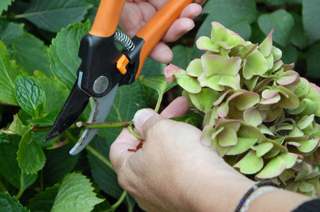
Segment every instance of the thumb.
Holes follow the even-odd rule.
[[[164,119],[163,117],[162,117],[157,113],[151,109],[142,109],[138,111],[137,111],[134,117],[134,125],[137,131],[142,137],[146,139],[146,135],[149,129],[156,123]]]

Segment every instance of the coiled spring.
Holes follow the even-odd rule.
[[[116,30],[115,34],[114,38],[115,36],[115,41],[119,43],[123,48],[129,51],[133,51],[135,49],[135,45],[129,37],[124,33],[120,31]]]

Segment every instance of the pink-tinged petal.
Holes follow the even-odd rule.
[[[216,75],[209,77],[205,76],[205,74],[203,73],[198,77],[198,81],[200,82],[201,87],[208,87],[213,89],[214,90],[218,91],[222,91],[224,90],[224,86],[219,85],[218,83],[221,77],[220,75]]]
[[[228,146],[230,147],[224,147],[220,146],[217,140],[217,138],[213,139],[213,140],[211,148],[217,152],[219,156],[223,157],[229,150],[232,147]]]
[[[297,142],[295,142],[291,141],[293,142],[286,142],[285,144],[287,148],[287,145],[289,145],[297,147],[301,146],[301,144]]]
[[[203,73],[202,62],[201,64],[201,59],[196,59],[192,61],[191,61],[189,65],[186,70],[187,74],[190,76],[196,77],[200,76],[201,73]]]
[[[314,114],[318,117],[320,117],[320,88],[316,85],[312,83],[309,83],[309,91],[305,96],[305,98],[307,98],[314,102],[315,104],[316,102],[317,108],[317,109]]]
[[[283,85],[283,87],[287,88],[289,90],[294,93],[296,89],[296,84],[291,84],[287,85]],[[295,83],[295,82],[294,81],[294,83]]]
[[[295,64],[293,63],[289,64],[285,64],[282,66],[284,69],[284,71],[288,71],[293,69]]]
[[[230,89],[228,90],[220,96],[218,100],[213,103],[214,106],[216,106],[220,105],[227,95],[230,94],[234,93],[234,90],[232,89]]]
[[[270,179],[279,176],[286,168],[286,163],[282,158],[278,156],[270,161],[255,177],[259,179]]]
[[[282,56],[282,52],[279,48],[273,47],[272,49],[272,53],[274,56],[274,61],[276,61],[280,60]]]
[[[190,76],[185,73],[186,74],[179,74],[175,75],[177,79],[177,83],[184,89],[190,93],[194,93],[195,94],[200,92],[201,91],[201,87],[199,81],[195,78]]]
[[[318,149],[319,141],[320,138],[316,138],[314,139],[313,139],[305,141],[300,142],[301,146],[297,147],[297,149],[301,152],[306,153],[310,153],[316,149],[317,147]]]
[[[219,52],[219,47],[217,47],[211,39],[207,37],[203,36],[201,36],[196,42],[197,48],[201,50],[205,50],[215,52]]]
[[[225,40],[227,36],[227,30],[223,25],[218,22],[213,22],[211,23],[212,27],[211,38],[213,42],[214,42],[218,40],[225,41]]]
[[[231,49],[230,48],[226,42],[219,40],[218,40],[213,43],[220,49],[221,48],[227,50]]]
[[[185,71],[177,66],[173,65],[174,64],[169,64],[169,65],[165,67],[164,72],[164,73],[166,77],[167,82],[171,82],[172,80],[172,76],[178,74],[183,74],[184,71],[185,73]]]
[[[232,101],[236,108],[240,110],[244,110],[248,108],[252,107],[258,103],[259,103],[260,99],[260,95],[254,92],[243,90],[239,91],[237,94],[241,93],[241,95],[236,96],[232,95],[233,98],[231,100],[231,97],[229,98],[230,100],[228,101]]]
[[[231,128],[232,129],[236,132],[239,130],[240,126],[240,122],[239,120],[227,119],[222,118],[220,119],[219,120],[216,126],[219,127],[223,126],[223,127],[227,128]]]
[[[235,76],[238,75],[242,61],[240,57],[234,57],[232,58],[228,58],[223,60],[223,72],[221,72],[225,75],[231,76]]]
[[[218,116],[222,118],[225,118],[228,114],[229,110],[229,106],[228,102],[223,102],[219,107],[217,111]]]
[[[258,139],[256,138],[244,138],[238,137],[238,141],[236,145],[232,146],[229,151],[228,151],[226,155],[238,155],[243,153],[250,149],[251,146],[255,145]]]
[[[275,63],[271,70],[272,74],[273,73],[278,70],[283,66],[283,62],[284,61],[280,60],[279,61]]]
[[[250,54],[258,48],[258,44],[250,44],[248,45],[244,48],[241,49],[240,54],[242,59],[246,59]]]
[[[259,104],[268,105],[277,103],[281,100],[281,96],[278,94],[273,97],[273,98],[265,100],[263,98],[262,101],[259,102]]]
[[[240,75],[235,75],[237,76],[221,76],[220,80],[219,80],[218,84],[223,86],[227,86],[234,89],[235,90],[241,89],[240,88]]]
[[[286,73],[285,71],[277,81],[278,84],[281,85],[287,85],[293,83],[298,79],[299,79],[299,74],[297,72],[293,71],[287,71]]]
[[[204,74],[208,77],[209,77],[216,74],[221,74],[224,72],[224,68],[223,64],[224,58],[218,55],[206,54],[204,54],[201,58],[203,70]]]
[[[258,109],[256,108],[249,108],[245,110],[243,116],[246,124],[248,124],[256,127],[257,126],[261,124],[262,122],[262,118]]]
[[[237,144],[237,140],[238,141],[236,132],[232,129],[230,128],[226,128],[218,134],[217,137],[218,142],[220,146],[225,147],[233,146]]]
[[[295,165],[297,160],[300,155],[292,153],[284,153],[278,156],[281,157],[286,163],[286,169],[290,169],[291,168]]]
[[[278,90],[267,89],[263,91],[262,94],[262,98],[266,99],[270,99],[272,98],[280,92],[279,90]]]
[[[271,53],[273,45],[272,38],[272,36],[274,29],[272,29],[268,36],[265,39],[259,46],[259,51],[266,57],[268,57]]]
[[[268,61],[269,70],[272,69],[272,68],[274,64],[274,58],[273,54],[270,54],[267,58],[266,56],[267,63]],[[267,74],[266,72],[265,74]]]
[[[300,80],[300,81],[297,85],[296,89],[294,93],[299,97],[303,97],[305,95],[309,93],[310,88],[309,83],[307,79],[301,77]]]
[[[253,75],[261,75],[265,73],[265,72],[269,70],[269,66],[268,62],[262,54],[262,53],[257,50],[255,50],[246,58],[243,67],[243,75],[247,80],[252,78]]]
[[[293,92],[288,89],[281,86],[279,86],[275,88],[281,91],[283,91],[279,93],[282,94],[281,99],[279,102],[279,106],[286,109],[293,109],[297,108],[300,104],[300,100],[299,99]],[[283,95],[283,92],[287,94],[285,95]]]
[[[274,145],[270,142],[263,142],[256,146],[257,152],[256,151],[257,157],[261,157],[265,155],[267,153],[272,149]]]
[[[239,168],[241,173],[246,174],[254,174],[261,170],[263,167],[264,163],[262,158],[256,156],[256,152],[253,150],[250,151],[250,152],[246,154],[246,156],[242,158],[239,162],[234,165],[235,168]]]
[[[228,33],[229,35],[228,39],[226,41],[227,45],[228,43],[229,49],[230,49],[234,47],[238,47],[239,46],[244,47],[246,46],[246,42],[245,41],[239,34],[235,33],[230,30],[228,30],[228,32],[232,32],[230,36],[230,33]]]
[[[210,147],[212,144],[212,135],[214,131],[213,127],[208,125],[207,126],[206,125],[202,131],[201,139],[200,140],[203,145]]]

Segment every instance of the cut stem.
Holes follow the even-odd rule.
[[[92,123],[77,122],[76,125],[79,128],[96,129],[114,128],[124,128],[128,127],[128,126],[133,124],[133,122],[131,121],[126,121],[124,122],[114,122],[100,123],[96,123],[90,124]]]

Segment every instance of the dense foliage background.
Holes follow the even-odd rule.
[[[121,189],[117,182],[116,174],[108,165],[108,155],[110,145],[118,135],[121,129],[101,130],[87,149],[77,156],[70,156],[68,152],[82,131],[73,128],[58,139],[43,143],[46,132],[34,132],[33,127],[49,126],[63,105],[76,78],[76,71],[81,61],[77,56],[80,39],[90,30],[100,0],[1,0],[0,5],[0,127],[0,162],[0,211],[6,211],[9,207],[14,211],[66,211],[69,206],[69,211],[90,211],[95,206],[95,211],[136,211],[141,210],[135,206],[134,200]],[[218,21],[226,27],[240,34],[245,39],[259,44],[273,28],[274,45],[282,49],[284,63],[296,63],[296,71],[311,81],[316,82],[320,76],[320,25],[319,0],[208,0],[201,16],[196,19],[196,28],[178,41],[170,45],[174,53],[173,64],[186,68],[191,59],[199,57],[203,52],[197,50],[194,44],[196,39],[202,35],[210,36],[211,21]],[[107,121],[123,121],[130,120],[138,109],[154,105],[157,96],[153,90],[146,88],[139,80],[130,86],[122,86],[118,91],[116,99]],[[162,74],[165,65],[149,59],[145,63],[142,74],[143,77]],[[180,93],[176,89],[167,93],[162,104],[165,105]],[[68,201],[73,198],[79,198],[78,191],[87,194],[72,205],[68,205]],[[90,111],[89,106],[80,119],[86,121]],[[87,200],[86,204],[81,204],[82,200]],[[123,204],[119,205],[123,199]]]

